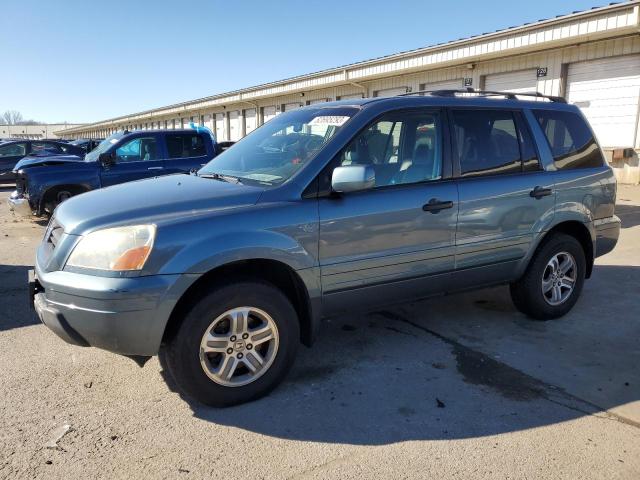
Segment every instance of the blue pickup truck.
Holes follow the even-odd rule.
[[[82,159],[76,156],[59,156],[36,158],[26,158],[15,165],[16,189],[9,198],[9,206],[14,212],[28,216],[52,213],[56,206],[70,197],[92,190],[126,182],[175,173],[187,173],[194,169],[199,169],[222,151],[225,147],[216,143],[208,129],[197,128],[180,130],[128,131],[117,132],[104,140]]]

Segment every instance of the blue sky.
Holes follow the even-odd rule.
[[[89,122],[249,86],[521,24],[602,5],[602,0],[537,0],[532,2],[460,0],[439,2],[412,0],[323,1],[253,0],[183,2],[162,0],[149,1],[101,0],[31,0],[22,2],[5,0],[0,7],[0,49],[3,53],[0,70],[0,112],[10,109],[20,111],[24,117],[49,122]]]

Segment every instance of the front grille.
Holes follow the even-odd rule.
[[[64,228],[57,222],[55,218],[52,218],[49,223],[49,224],[45,233],[44,241],[49,244],[51,244],[52,248],[56,247],[61,237],[64,232]]]

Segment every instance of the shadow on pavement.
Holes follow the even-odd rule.
[[[635,367],[640,363],[637,341],[640,336],[640,321],[632,318],[629,302],[637,306],[637,299],[627,299],[613,312],[607,307],[626,295],[616,287],[622,279],[639,285],[640,267],[597,266],[594,276],[599,282],[589,281],[576,309],[564,318],[549,322],[531,321],[515,310],[505,287],[437,298],[360,315],[347,315],[329,320],[323,329],[321,337],[312,349],[301,348],[296,364],[285,383],[268,396],[252,403],[225,409],[214,409],[185,398],[197,418],[270,436],[305,441],[375,445],[412,440],[466,438],[512,432],[568,421],[595,414],[607,419],[640,427],[636,421],[602,411],[640,399],[640,375]],[[166,368],[161,372],[175,392],[175,387]],[[626,311],[625,320],[618,318],[615,329],[609,328],[618,315]],[[614,317],[604,315],[607,309]]]
[[[640,206],[636,205],[616,204],[615,211],[616,215],[620,217],[622,222],[622,228],[630,228],[636,226],[640,224]]]
[[[30,267],[19,265],[0,265],[0,331],[32,325],[38,324],[39,322],[29,305],[27,279],[27,272]]]

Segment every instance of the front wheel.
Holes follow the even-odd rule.
[[[545,239],[534,255],[523,277],[510,285],[511,295],[515,306],[522,312],[532,318],[540,320],[547,320],[557,318],[567,313],[576,303],[580,295],[584,282],[586,270],[585,253],[581,245],[574,237],[560,233],[553,233],[549,238]]]
[[[246,281],[214,289],[200,299],[187,314],[173,339],[163,348],[162,355],[176,384],[190,396],[203,403],[218,407],[230,406],[254,400],[268,393],[279,384],[288,372],[294,361],[299,341],[299,322],[294,308],[282,292],[269,284]]]

